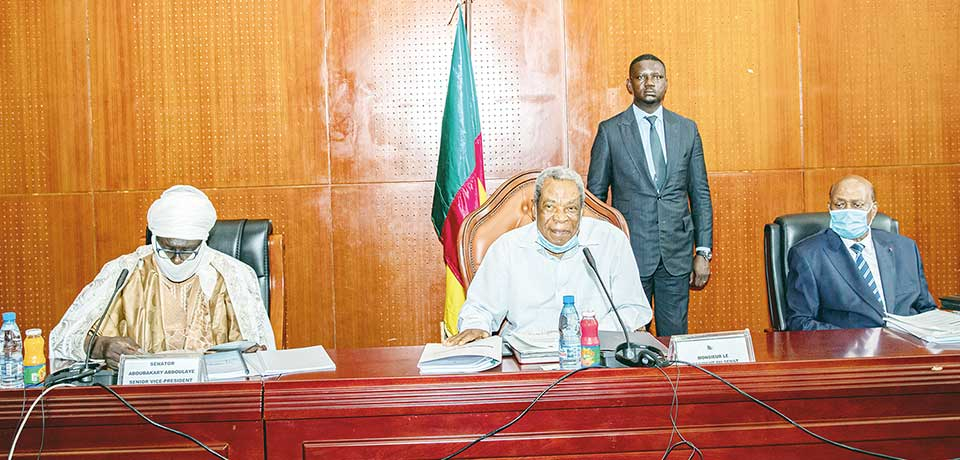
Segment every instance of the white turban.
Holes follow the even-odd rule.
[[[204,193],[195,187],[184,185],[176,185],[163,192],[160,197],[150,207],[147,213],[147,224],[153,234],[160,237],[190,240],[206,240],[217,219],[217,215],[212,203]]]

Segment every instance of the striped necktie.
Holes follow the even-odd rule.
[[[865,247],[862,243],[855,243],[849,247],[855,252],[856,256],[855,263],[860,276],[864,279],[868,286],[872,291],[879,303],[885,307],[884,300],[881,295],[878,287],[869,266],[865,260],[862,253]]]

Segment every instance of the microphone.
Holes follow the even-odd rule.
[[[662,356],[659,351],[651,347],[641,346],[630,342],[628,331],[624,324],[616,306],[602,278],[599,274],[594,257],[588,247],[584,246],[582,250],[589,266],[597,278],[616,316],[624,335],[625,342],[617,346],[614,354],[617,361],[629,367],[651,367],[658,366],[662,360]]]
[[[45,382],[45,388],[58,383],[65,383],[77,381],[84,381],[90,385],[89,377],[93,376],[101,367],[102,365],[98,363],[91,365],[90,360],[92,350],[99,335],[101,326],[115,299],[123,285],[130,271],[126,268],[121,271],[112,294],[109,299],[104,311],[94,324],[93,328],[93,333],[90,337],[82,365],[75,364],[67,368],[61,370],[51,375]]]

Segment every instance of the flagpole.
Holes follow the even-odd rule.
[[[472,51],[472,0],[463,0],[464,9],[465,17],[465,23],[467,39],[467,46],[470,51]]]

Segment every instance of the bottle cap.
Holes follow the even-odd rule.
[[[585,317],[590,316],[595,316],[595,312],[592,310],[585,310],[583,313],[584,318]]]
[[[26,330],[26,332],[25,332],[27,336],[40,336],[42,333],[42,329],[38,328],[33,328]]]
[[[563,303],[566,304],[573,304],[574,302],[574,296],[572,295],[567,295],[563,296]]]
[[[2,319],[4,322],[11,321],[15,321],[16,317],[16,313],[14,312],[4,312],[2,315]]]

